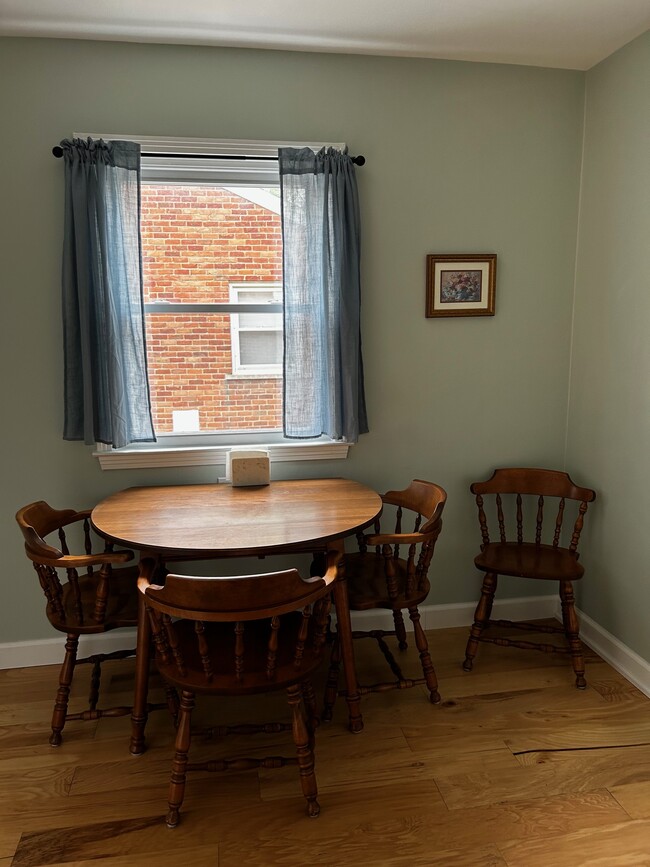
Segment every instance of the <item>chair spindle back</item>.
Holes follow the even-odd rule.
[[[217,678],[232,677],[235,685],[245,686],[247,677],[263,675],[272,683],[280,670],[289,664],[297,676],[305,666],[312,667],[314,660],[321,657],[325,642],[331,603],[329,586],[337,574],[337,557],[331,554],[325,576],[303,579],[296,569],[258,575],[208,578],[171,574],[167,575],[164,588],[150,583],[155,567],[153,561],[143,562],[138,587],[144,594],[157,654],[163,665],[172,667],[179,679],[199,679],[207,687]],[[219,631],[218,641],[208,635],[207,623],[231,624]],[[193,640],[187,627],[188,622],[192,624]]]
[[[506,516],[506,501],[511,500],[510,504],[513,515],[517,543],[521,544],[533,538],[536,545],[549,544],[555,548],[559,547],[564,533],[570,533],[566,547],[573,552],[577,550],[588,504],[596,498],[593,490],[575,485],[566,473],[541,469],[496,469],[489,481],[473,483],[470,489],[475,495],[483,547],[490,544],[490,531],[484,496],[494,496],[494,501],[499,540],[503,544],[512,541]],[[575,516],[571,527],[565,526],[567,500],[575,504]],[[544,543],[544,531],[550,522],[545,522],[545,513],[549,518],[552,528],[546,532],[548,542]],[[558,503],[554,509],[549,508],[549,501]],[[525,508],[524,496],[532,501]]]

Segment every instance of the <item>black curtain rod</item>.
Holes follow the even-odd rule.
[[[159,153],[142,152],[141,157],[163,157],[167,158],[174,157],[180,157],[194,159],[211,159],[234,160],[276,161],[279,157],[271,156],[253,156],[231,155],[207,154],[199,154],[193,153],[189,154],[177,153]],[[365,165],[365,158],[362,154],[355,157],[351,157],[352,162],[359,166]],[[56,146],[52,148],[53,155],[57,158],[63,157],[63,150],[60,146]]]

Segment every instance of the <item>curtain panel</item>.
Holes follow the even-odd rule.
[[[140,232],[140,145],[133,142],[71,139],[62,141],[65,169],[65,207],[62,281],[65,399],[64,439],[107,444],[117,448],[136,442],[155,441],[148,387],[142,285],[142,262]]]
[[[360,227],[358,194],[354,165],[348,154],[331,148],[315,152],[310,149],[281,148],[279,152],[282,218],[284,293],[284,384],[283,407],[284,436],[292,438],[312,438],[325,434],[333,438],[356,443],[360,434],[368,431],[364,389],[360,328]]]

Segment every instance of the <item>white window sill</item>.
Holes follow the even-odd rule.
[[[254,371],[255,372],[239,371],[225,375],[225,380],[256,380],[269,379],[278,380],[282,378],[282,372],[277,371],[266,372]]]
[[[99,459],[102,470],[192,466],[225,465],[227,453],[233,448],[239,449],[243,447],[234,444],[230,446],[149,447],[128,448],[114,450],[109,447],[100,447],[92,454]],[[351,444],[343,442],[300,442],[253,445],[257,449],[268,449],[271,463],[319,460],[331,460],[346,459]]]

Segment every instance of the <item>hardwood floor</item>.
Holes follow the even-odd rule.
[[[163,821],[171,762],[172,724],[165,711],[151,714],[148,730],[148,751],[138,759],[128,755],[129,718],[67,724],[60,749],[47,743],[57,667],[0,670],[0,867],[150,867],[210,867],[339,865],[420,865],[447,867],[642,867],[650,864],[650,700],[587,650],[587,690],[578,691],[567,658],[483,644],[473,673],[461,671],[467,629],[431,631],[427,636],[440,682],[441,705],[430,705],[424,688],[366,696],[362,704],[366,730],[356,736],[347,732],[345,701],[338,701],[333,722],[318,729],[315,752],[321,814],[315,821],[306,817],[296,767],[257,771],[190,774],[179,827],[169,831]],[[281,694],[229,703],[197,699],[197,723],[287,718]],[[292,755],[286,734],[193,740],[194,758],[244,753]],[[105,684],[113,703],[129,702],[134,675],[130,662],[107,665]],[[356,642],[357,661],[365,681],[383,678],[382,661],[370,642]],[[80,676],[73,693],[84,699],[87,685]],[[407,654],[417,671],[418,659],[410,648]]]

